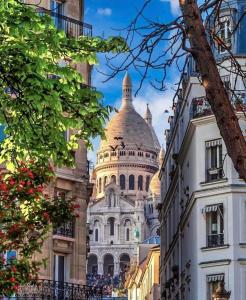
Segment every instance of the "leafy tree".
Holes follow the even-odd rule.
[[[55,175],[49,165],[51,160],[55,165],[73,166],[71,151],[77,148],[77,141],[82,138],[89,147],[90,138],[103,133],[103,125],[110,112],[111,108],[103,105],[100,93],[83,84],[83,79],[73,66],[78,62],[87,63],[91,65],[97,63],[96,54],[100,52],[116,52],[126,50],[125,44],[121,38],[111,38],[107,40],[82,36],[77,39],[71,36],[66,36],[64,32],[56,29],[49,16],[37,13],[36,7],[26,5],[16,0],[6,0],[0,2],[0,122],[5,129],[5,137],[1,143],[0,160],[9,170],[2,169],[0,180],[0,254],[0,295],[10,295],[17,291],[20,285],[36,277],[38,269],[38,263],[30,261],[33,253],[41,249],[44,238],[51,226],[56,227],[76,214],[74,210],[77,206],[74,199],[70,201],[60,198],[49,199],[45,192],[45,187]],[[16,250],[19,254],[18,258],[6,261],[3,254],[10,250]],[[74,133],[69,142],[64,139],[64,132],[68,129],[72,129]]]

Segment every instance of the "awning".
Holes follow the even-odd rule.
[[[205,207],[202,209],[202,213],[216,212],[220,206],[223,206],[223,204],[216,204],[214,205],[209,205]]]
[[[224,281],[224,274],[215,274],[213,275],[208,275],[207,278],[207,282],[213,282]]]
[[[208,148],[218,146],[222,144],[222,139],[218,139],[209,141],[208,140],[205,144],[207,149]]]

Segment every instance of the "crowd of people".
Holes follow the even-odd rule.
[[[106,296],[118,296],[119,291],[125,290],[124,289],[125,273],[121,272],[119,273],[121,274],[113,276],[109,274],[108,275],[104,275],[94,274],[93,273],[87,274],[87,285],[89,286],[102,288],[103,290],[103,295]]]

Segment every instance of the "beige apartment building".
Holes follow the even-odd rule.
[[[160,262],[160,248],[159,241],[156,240],[157,244],[140,244],[138,247],[138,263],[129,271],[125,285],[128,290],[128,300],[160,300],[160,278],[159,274]]]
[[[78,149],[75,153],[75,168],[57,168],[56,173],[57,177],[56,182],[48,187],[48,193],[53,196],[63,192],[68,198],[75,196],[80,207],[79,212],[80,217],[73,221],[65,224],[53,232],[50,233],[43,246],[42,254],[37,254],[35,259],[39,260],[43,258],[47,258],[47,267],[40,270],[39,279],[53,280],[59,282],[64,282],[82,284],[86,284],[86,272],[87,242],[86,211],[91,191],[91,185],[89,182],[89,177],[87,155],[87,151],[84,143],[80,140]],[[60,1],[56,0],[24,0],[25,3],[38,5],[38,9],[40,13],[46,13],[50,15],[58,29],[63,30],[69,35],[77,37],[84,35],[92,35],[92,26],[88,24],[83,23],[84,0],[65,0]],[[75,66],[84,78],[86,84],[90,86],[90,66],[85,64],[80,63]],[[68,139],[71,132],[67,132]]]

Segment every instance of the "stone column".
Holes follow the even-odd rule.
[[[120,266],[119,261],[115,261],[114,266],[114,276],[119,274],[120,270]]]
[[[103,275],[103,262],[104,261],[100,260],[98,262],[98,274]]]

